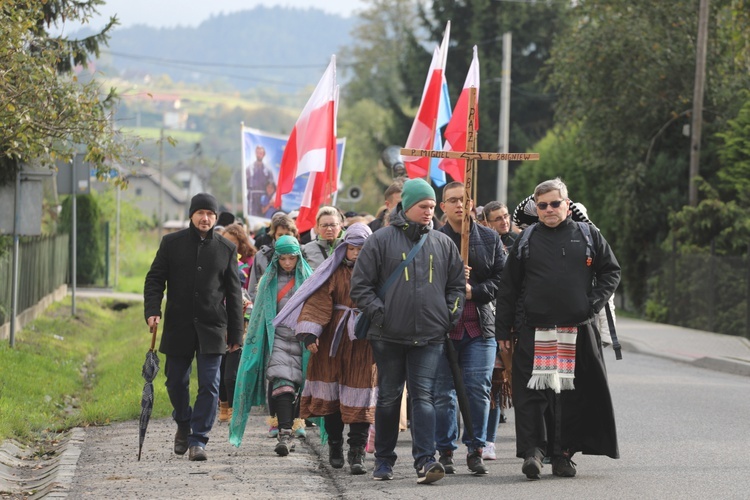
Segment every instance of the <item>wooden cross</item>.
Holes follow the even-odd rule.
[[[400,152],[402,156],[465,159],[464,198],[464,211],[461,234],[461,257],[468,266],[469,242],[469,235],[471,216],[471,212],[468,208],[468,200],[476,200],[476,186],[475,180],[477,160],[498,161],[502,160],[513,161],[528,161],[539,160],[539,153],[496,153],[476,152],[476,132],[475,128],[476,106],[476,98],[477,88],[470,88],[467,128],[467,151],[449,151],[402,148]]]

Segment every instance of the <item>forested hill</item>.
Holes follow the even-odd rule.
[[[213,16],[196,27],[155,28],[142,25],[115,29],[99,63],[100,68],[112,67],[122,76],[152,75],[167,74],[172,80],[199,83],[225,81],[240,90],[256,87],[275,87],[282,93],[298,91],[302,87],[316,84],[332,54],[337,54],[351,42],[351,32],[357,21],[356,17],[347,18],[315,9],[299,9],[283,7],[257,7],[250,10]]]

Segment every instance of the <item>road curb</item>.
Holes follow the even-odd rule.
[[[631,352],[660,358],[688,364],[698,367],[730,374],[750,377],[750,364],[746,360],[724,357],[713,357],[709,356],[696,359],[694,358],[667,353],[657,352],[646,343],[631,339],[619,338],[623,352]]]
[[[0,490],[4,499],[6,494],[14,498],[67,498],[75,474],[77,463],[81,453],[85,437],[85,431],[81,428],[75,428],[63,435],[57,445],[57,450],[51,454],[50,458],[41,460],[35,456],[35,449],[17,445],[11,440],[4,442],[0,448],[0,463],[6,468],[10,468],[11,472],[5,471],[0,475]]]

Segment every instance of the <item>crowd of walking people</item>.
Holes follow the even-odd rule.
[[[150,327],[162,324],[160,350],[165,356],[166,385],[177,427],[173,451],[195,461],[207,460],[206,446],[215,420],[228,423],[230,443],[240,447],[245,432],[267,432],[279,457],[286,457],[313,426],[327,445],[330,466],[358,475],[370,472],[375,480],[392,480],[397,441],[406,419],[411,436],[413,465],[419,484],[430,484],[461,470],[458,447],[465,447],[465,471],[478,476],[491,472],[485,461],[496,459],[495,434],[509,407],[513,407],[517,450],[522,475],[538,480],[546,463],[556,477],[576,476],[575,452],[619,458],[614,415],[601,348],[612,342],[600,318],[620,281],[620,267],[605,238],[572,201],[562,179],[544,180],[514,213],[524,214],[523,222],[497,200],[476,208],[459,181],[445,185],[440,200],[431,185],[422,179],[396,180],[384,191],[385,205],[374,218],[323,205],[309,234],[299,235],[292,214],[275,213],[265,232],[252,234],[207,192],[191,199],[189,228],[164,236],[144,283],[145,318]],[[266,408],[269,429],[246,429],[252,407]],[[193,358],[197,365],[198,393],[192,403],[188,392]],[[468,238],[468,257],[461,258],[462,238]],[[438,205],[444,218],[435,218]]]

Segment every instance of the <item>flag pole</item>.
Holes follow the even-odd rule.
[[[432,119],[431,133],[429,145],[429,149],[432,150],[434,147],[435,136],[437,127],[437,116]],[[431,185],[431,167],[432,159],[428,157],[426,172],[426,176],[425,180]],[[439,102],[438,105],[439,108]]]

